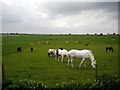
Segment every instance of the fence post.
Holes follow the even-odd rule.
[[[97,63],[94,70],[95,72],[95,79],[97,82],[98,78],[98,74],[97,67]]]
[[[5,77],[4,76],[4,64],[2,62],[2,82],[3,82]]]

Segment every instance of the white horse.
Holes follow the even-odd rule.
[[[94,68],[96,68],[96,61],[92,52],[90,51],[92,50],[85,50],[87,49],[83,50],[78,50],[72,49],[74,50],[70,50],[68,53],[68,66],[71,62],[71,66],[74,67],[73,64],[73,58],[83,59],[82,60],[80,64],[79,63],[79,68],[81,68],[81,66],[84,62],[84,67],[86,67],[85,62],[88,57],[91,61],[91,66]]]
[[[50,58],[51,54],[53,58],[55,55],[55,50],[57,49],[48,49],[48,55]]]
[[[63,61],[63,60],[65,56],[68,57],[68,51],[62,48],[60,48],[56,50],[55,53],[56,56],[55,61],[58,59],[58,61],[64,62]],[[61,61],[60,59],[61,56]]]

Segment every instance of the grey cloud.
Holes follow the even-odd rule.
[[[46,11],[47,10],[50,14],[65,14],[66,15],[80,13],[81,11],[96,10],[103,10],[109,12],[116,12],[118,7],[117,6],[117,2],[51,2],[47,3],[43,3],[43,9],[44,7]]]
[[[79,14],[83,11],[95,11],[97,12],[99,10],[104,10],[102,11],[110,13],[110,18],[115,18],[113,19],[117,18],[116,11],[117,13],[117,2],[48,2],[46,3],[42,3],[42,5],[36,4],[37,10],[41,12],[39,9],[43,9],[45,13],[46,13],[50,16],[48,17],[52,19],[63,17],[65,17],[69,15],[75,15]],[[11,6],[6,6],[8,5],[3,4],[2,11],[2,22],[5,23],[14,23],[21,22],[26,18],[33,12],[30,9],[33,7],[26,9],[28,10],[24,10],[26,8],[22,8],[24,9],[22,10],[21,11],[19,7],[17,10],[15,6],[14,8],[14,4],[11,8]],[[29,10],[31,11],[26,11]]]
[[[112,26],[111,22],[115,22],[115,26],[116,25],[116,21],[118,16],[117,12],[118,9],[117,2],[47,2],[45,3],[37,3],[29,5],[28,6],[26,2],[24,5],[24,7],[22,6],[18,3],[14,3],[14,5],[12,6],[3,5],[3,13],[2,11],[3,18],[2,16],[3,21],[4,31],[12,31],[12,30],[20,32],[24,32],[24,31],[32,33],[32,32],[41,33],[66,33],[70,32],[75,33],[84,32],[92,32],[92,33],[96,32],[100,32],[100,30],[103,32],[109,32],[109,29],[106,29],[106,25]],[[79,28],[65,28],[63,24],[63,27],[57,27],[56,24],[62,24],[66,23],[71,25],[72,26],[74,24],[78,24],[78,26],[80,21],[82,23],[86,25],[80,26],[77,27]],[[103,15],[107,15],[104,18],[103,17],[102,19]],[[90,11],[94,11],[93,12],[91,15]],[[97,15],[97,18],[95,19],[95,15]],[[94,21],[95,22],[91,24],[92,21]],[[89,16],[85,15],[88,14],[89,14]],[[101,23],[105,23],[103,24],[99,24]],[[99,12],[102,11],[102,13]],[[100,13],[101,15],[101,16],[99,15]],[[87,20],[89,21],[84,21]],[[93,20],[94,18],[95,20]],[[82,13],[83,12],[85,13]],[[100,22],[99,21],[100,19]],[[96,25],[93,25],[94,24]],[[112,28],[111,29],[112,31]],[[106,30],[108,31],[105,31]]]
[[[29,5],[27,5],[27,2],[25,5],[21,5],[23,4],[19,2],[21,1],[17,1],[11,5],[7,5],[3,3],[2,4],[2,23],[5,24],[20,23],[24,22],[24,20],[30,16],[31,16],[31,15],[34,11],[34,7],[33,7]]]
[[[2,23],[5,24],[16,23],[21,21],[22,19],[19,13],[17,13],[19,12],[15,10],[14,7],[10,7],[4,4],[2,4]]]

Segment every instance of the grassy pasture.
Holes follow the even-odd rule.
[[[2,61],[4,64],[5,75],[5,79],[10,78],[15,79],[15,80],[20,78],[25,79],[30,79],[38,81],[42,81],[50,87],[52,87],[57,83],[65,82],[69,82],[72,80],[77,81],[75,82],[84,81],[89,79],[93,80],[95,79],[94,74],[94,72],[88,59],[86,62],[87,69],[83,69],[85,68],[79,69],[78,66],[81,60],[75,59],[73,60],[75,68],[70,67],[67,67],[66,63],[61,63],[54,60],[54,58],[49,58],[47,54],[47,50],[50,48],[58,48],[62,47],[68,50],[73,49],[88,49],[92,50],[92,51],[95,56],[98,66],[98,74],[105,73],[103,74],[113,75],[118,73],[118,37],[116,36],[96,36],[76,35],[51,35],[53,36],[45,35],[19,35],[17,36],[3,36],[2,39]],[[108,47],[106,46],[111,46],[114,48],[114,52],[105,52],[105,47]],[[19,46],[23,48],[21,53],[16,52],[16,48]],[[33,53],[30,52],[30,47],[33,47],[34,49]],[[89,42],[90,43],[87,47],[85,44]],[[113,37],[115,38],[113,41]],[[78,43],[81,42],[83,43]]]

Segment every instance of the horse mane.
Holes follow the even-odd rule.
[[[62,48],[58,48],[62,50],[64,49]]]
[[[57,59],[59,55],[58,49],[56,51]],[[63,48],[58,48],[61,50],[63,50]]]
[[[95,60],[94,56],[91,50],[88,50],[91,58],[92,60]],[[93,57],[91,57],[91,56],[92,56]]]

